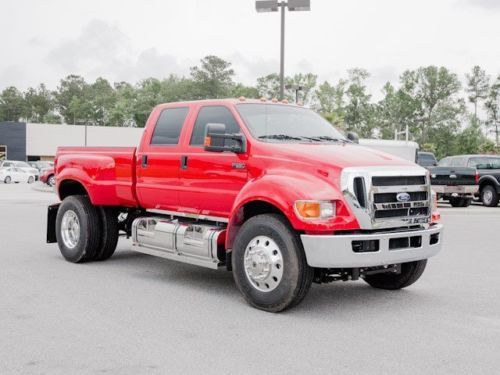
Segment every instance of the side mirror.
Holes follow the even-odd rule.
[[[204,142],[204,150],[212,152],[222,152],[227,151],[237,153],[242,153],[246,152],[246,138],[241,134],[230,134],[225,132],[226,128],[225,124],[215,123],[210,123],[206,126]]]
[[[354,143],[358,143],[359,145],[359,137],[357,133],[353,132],[347,132],[347,139]]]

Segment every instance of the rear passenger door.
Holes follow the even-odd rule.
[[[178,190],[179,186],[180,151],[180,141],[182,129],[188,118],[189,112],[189,106],[164,108],[158,116],[153,131],[144,134],[140,149],[137,154],[136,179],[137,179],[136,190],[139,201],[142,207],[149,209],[167,210],[171,211],[177,209],[179,202]]]
[[[238,193],[246,183],[247,179],[246,161],[248,157],[246,153],[238,154],[231,152],[209,152],[204,150],[203,146],[206,127],[208,123],[217,123],[226,125],[226,133],[241,133],[240,127],[231,108],[221,105],[206,105],[199,108],[186,151],[183,155],[183,163],[180,170],[180,180],[181,184],[179,192],[180,210],[194,214],[221,217],[229,217],[232,206]]]

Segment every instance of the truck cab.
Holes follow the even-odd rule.
[[[72,263],[107,259],[113,254],[119,233],[131,237],[133,250],[148,254],[215,269],[223,268],[232,271],[237,286],[246,300],[253,306],[266,311],[278,312],[298,304],[305,296],[312,282],[320,283],[361,278],[374,288],[399,289],[411,285],[423,273],[427,260],[440,251],[442,229],[431,190],[429,173],[422,167],[394,156],[353,143],[319,115],[307,108],[282,102],[239,98],[162,104],[152,110],[138,148],[88,148],[60,147],[55,160],[56,189],[62,202],[49,207],[47,242],[57,242],[63,256]]]

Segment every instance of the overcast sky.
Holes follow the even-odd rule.
[[[13,85],[23,89],[44,82],[54,89],[60,78],[72,73],[81,75],[90,81],[101,75],[112,81],[134,81],[151,76],[161,78],[171,73],[188,75],[190,67],[205,55],[214,54],[231,61],[236,72],[236,79],[254,85],[256,78],[279,70],[279,15],[275,13],[256,13],[254,0],[146,0],[140,1],[78,0],[0,0],[0,89]],[[424,65],[444,65],[462,76],[474,65],[478,64],[495,76],[500,73],[500,0],[311,0],[311,12],[286,12],[286,73],[311,72],[318,74],[321,80],[338,80],[348,68],[359,67],[368,69],[372,75],[370,86],[376,97],[381,86],[388,80],[395,82],[402,71]]]

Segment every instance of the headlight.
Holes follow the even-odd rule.
[[[334,217],[336,214],[336,207],[335,202],[329,201],[320,201],[304,200],[300,200],[295,202],[294,207],[297,216],[303,219],[326,219]]]

